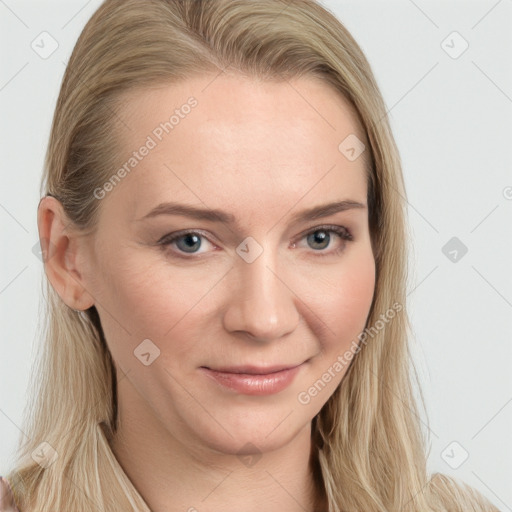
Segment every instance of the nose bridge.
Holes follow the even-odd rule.
[[[278,338],[294,330],[300,319],[300,315],[296,308],[293,294],[285,284],[285,276],[281,276],[278,270],[276,250],[272,249],[268,245],[253,261],[249,262],[241,256],[235,265],[236,290],[230,300],[230,304],[226,316],[226,328],[238,331],[245,331],[254,337],[263,340],[270,340]]]
[[[241,286],[246,288],[243,294],[250,300],[261,300],[266,298],[265,303],[270,303],[275,302],[278,298],[276,295],[282,294],[282,289],[283,284],[276,271],[276,258],[272,255],[271,250],[267,249],[262,252],[262,254],[251,263],[243,262],[239,262],[241,281]]]

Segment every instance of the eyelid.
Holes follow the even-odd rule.
[[[167,234],[160,238],[156,243],[158,244],[167,243],[166,241],[174,240],[182,236],[190,234],[196,234],[200,235],[205,238],[212,243],[214,243],[210,239],[215,237],[204,231],[200,229],[190,228],[192,229],[185,229],[170,233]]]
[[[200,234],[211,242],[210,237],[215,238],[208,233],[200,229],[189,228],[181,230],[171,233],[169,233],[160,238],[156,243],[158,244],[163,243],[167,239],[174,239],[191,233],[196,234]],[[321,225],[316,225],[308,228],[294,238],[299,239],[312,232],[323,229],[328,230],[338,231],[338,230],[346,232],[348,236],[352,239],[353,237],[350,230],[346,226],[330,224],[325,224]]]
[[[344,232],[347,236],[347,240],[353,240],[353,236],[351,232],[347,227],[342,225],[328,224],[313,226],[303,231],[301,234],[297,235],[296,239],[300,239],[307,235],[316,232],[314,231],[319,231],[323,230],[328,231],[332,231],[336,233],[341,237]]]

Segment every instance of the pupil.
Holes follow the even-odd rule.
[[[200,239],[197,235],[193,234],[188,234],[183,236],[179,241],[178,239],[178,245],[181,239],[182,240],[187,240],[186,245],[181,246],[180,249],[182,249],[187,252],[194,252],[194,249],[196,249],[199,247],[193,247],[194,244],[199,244],[200,240]],[[188,243],[191,242],[191,244]]]
[[[320,231],[316,231],[309,236],[312,236],[314,240],[314,243],[320,243],[320,244],[324,243],[322,247],[319,248],[324,248],[328,246],[330,239],[330,235],[325,232],[327,231],[318,230]]]

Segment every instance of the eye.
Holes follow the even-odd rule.
[[[198,254],[198,251],[202,244],[201,241],[208,239],[203,235],[196,231],[189,231],[187,232],[183,232],[171,234],[165,236],[156,243],[163,246],[175,245],[178,250],[176,255],[180,256],[179,252],[190,254]]]
[[[347,241],[353,241],[353,237],[346,227],[342,226],[329,225],[316,227],[303,235],[302,238],[306,238],[309,247],[319,254],[316,254],[319,256],[325,256],[334,254],[338,254],[344,250]],[[337,237],[340,243],[337,249],[329,251],[325,251],[326,248],[334,244],[330,243]],[[293,247],[297,246],[294,242]],[[333,232],[335,236],[332,236]]]

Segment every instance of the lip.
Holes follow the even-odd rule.
[[[291,369],[300,365],[298,364],[292,364],[290,365],[278,365],[263,367],[259,367],[251,365],[247,365],[232,367],[208,368],[214,371],[225,373],[241,374],[262,375],[267,375],[278,372]]]
[[[205,375],[214,380],[223,387],[239,393],[249,395],[266,395],[275,394],[287,388],[292,382],[304,363],[294,366],[278,366],[266,367],[244,366],[227,368],[213,369],[206,367],[199,368]]]

